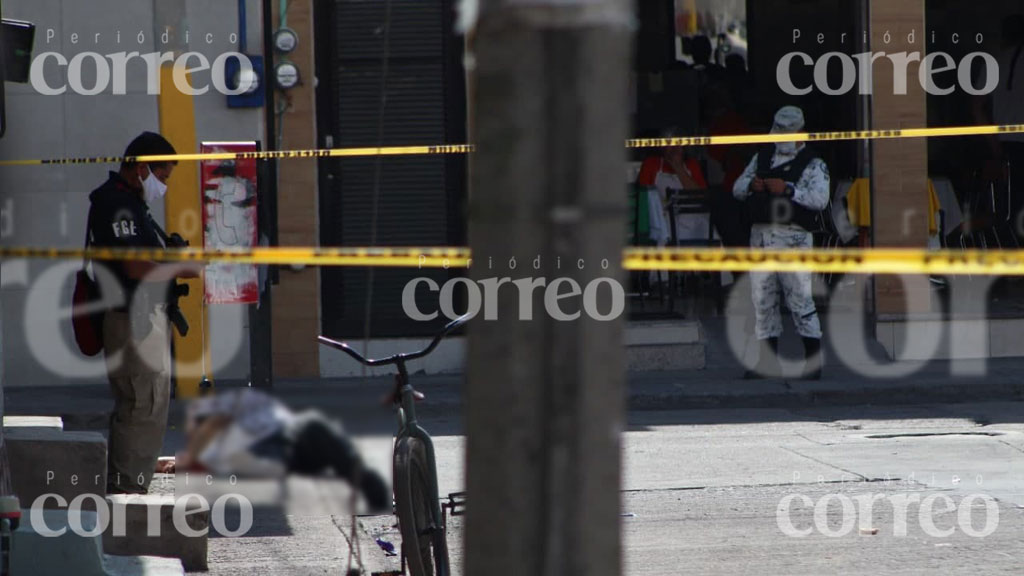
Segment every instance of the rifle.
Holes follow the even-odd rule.
[[[170,291],[166,309],[168,319],[182,337],[188,336],[189,326],[186,318],[180,309],[179,302],[180,298],[190,296],[190,287],[180,281],[176,280]],[[181,249],[189,247],[190,243],[177,233],[168,235],[159,225],[151,215],[149,215],[150,222],[168,249]]]

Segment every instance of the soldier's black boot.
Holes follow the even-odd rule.
[[[807,338],[803,338],[805,364],[801,378],[803,380],[820,380],[822,376],[822,366],[823,364],[821,350],[821,340],[817,338]]]
[[[774,378],[783,376],[778,354],[778,338],[770,338],[759,341],[759,346],[758,363],[751,369],[747,370],[743,378],[746,380],[755,380],[767,378]]]

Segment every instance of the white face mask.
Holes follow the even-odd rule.
[[[776,143],[776,150],[780,155],[789,156],[795,155],[797,152],[797,148],[798,144],[795,142],[785,142],[781,143]]]
[[[150,174],[142,183],[147,204],[152,204],[157,201],[163,199],[167,190],[167,185],[160,181],[150,169]]]

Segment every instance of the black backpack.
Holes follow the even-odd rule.
[[[102,326],[105,312],[102,307],[102,299],[98,284],[88,272],[89,261],[84,259],[82,269],[76,274],[76,282],[73,294],[72,317],[73,330],[76,343],[83,354],[90,357],[98,355],[103,349],[103,341]],[[92,211],[90,207],[87,223],[85,249],[88,250],[92,244]]]

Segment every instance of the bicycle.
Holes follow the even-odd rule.
[[[439,494],[435,453],[430,435],[418,424],[414,403],[421,397],[411,385],[405,363],[429,355],[449,333],[465,324],[471,316],[464,316],[449,323],[437,334],[426,348],[414,353],[402,353],[380,359],[367,359],[347,344],[321,336],[317,339],[321,344],[345,353],[367,367],[396,366],[398,371],[395,389],[390,401],[397,407],[398,423],[393,458],[394,499],[402,541],[403,569],[407,562],[411,576],[449,576],[450,570],[445,528],[447,515],[443,515]]]

